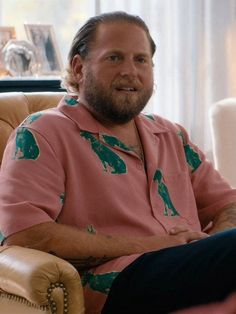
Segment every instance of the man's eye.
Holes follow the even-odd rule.
[[[137,59],[137,63],[138,62],[143,64],[147,62],[146,58],[142,57],[138,57]]]
[[[108,60],[114,62],[121,60],[119,59],[121,58],[117,55],[112,55],[108,57]]]

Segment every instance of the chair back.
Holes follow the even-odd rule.
[[[7,92],[5,93],[0,93],[0,166],[1,164],[4,150],[9,137],[11,133],[29,114],[49,108],[57,106],[57,105],[60,100],[65,94],[65,92],[29,92],[25,93],[21,92]]]
[[[212,135],[213,149],[213,155],[215,166],[221,174],[232,186],[236,188],[236,98],[226,98],[213,104],[210,109],[210,122]]]

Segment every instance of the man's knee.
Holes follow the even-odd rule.
[[[230,258],[229,261],[233,262],[233,259],[236,263],[236,228],[232,228],[215,234],[209,237],[209,244],[212,243],[209,247],[209,254],[213,253],[214,251],[218,251],[217,255],[222,258],[225,257],[227,260],[227,256]]]
[[[224,245],[228,244],[233,246],[234,248],[236,241],[236,228],[232,228],[215,234],[210,237],[212,237],[218,242],[222,243]]]

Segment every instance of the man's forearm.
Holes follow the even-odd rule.
[[[124,255],[135,253],[139,250],[131,240],[127,241],[121,237],[113,237],[108,235],[92,234],[74,227],[60,224],[53,222],[43,223],[24,230],[10,236],[5,240],[5,244],[10,245],[16,245],[41,250],[65,259],[71,262],[81,269],[89,268],[103,263],[114,258]]]
[[[209,232],[209,234],[214,234],[221,231],[235,227],[236,227],[236,203],[231,203],[222,209],[222,211],[215,217],[213,221],[213,225]]]
[[[131,236],[95,234],[90,233],[71,226],[59,224],[54,222],[49,222],[37,225],[19,232],[8,237],[5,242],[8,245],[17,245],[36,249],[50,253],[67,260],[76,265],[77,268],[83,269],[95,266],[117,257],[134,254],[143,253],[183,244],[208,236],[201,232],[197,232],[186,229],[180,232],[170,232],[170,234],[162,234],[150,236]]]

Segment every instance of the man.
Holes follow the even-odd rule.
[[[11,137],[5,153],[1,171],[0,212],[1,217],[0,228],[5,238],[4,243],[25,246],[53,253],[74,263],[80,272],[84,288],[86,313],[165,313],[195,305],[220,300],[235,290],[236,271],[234,266],[236,261],[235,237],[236,211],[236,194],[206,159],[203,153],[190,141],[186,132],[183,128],[160,117],[140,114],[153,92],[153,65],[152,58],[155,51],[155,45],[144,22],[140,18],[121,12],[114,12],[91,18],[78,32],[73,41],[69,56],[69,67],[64,82],[71,94],[65,97],[57,108],[35,114],[26,119]],[[233,229],[223,232],[218,232],[229,228]]]

